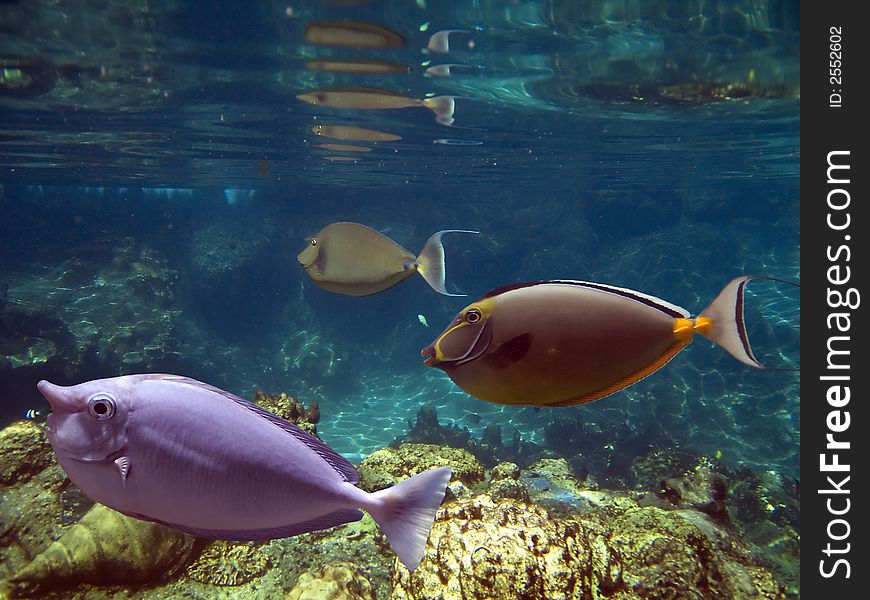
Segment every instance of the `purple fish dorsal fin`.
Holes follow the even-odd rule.
[[[352,464],[322,441],[292,423],[281,418],[250,401],[241,398],[214,386],[186,377],[174,375],[153,375],[150,379],[170,381],[199,388],[219,395],[236,403],[278,427],[306,445],[320,456],[346,481],[350,483],[357,483],[360,475]]]

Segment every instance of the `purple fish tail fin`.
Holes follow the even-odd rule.
[[[453,96],[434,96],[436,97],[426,98],[422,101],[422,104],[434,112],[437,122],[443,125],[450,126],[454,123],[455,99]]]
[[[780,369],[766,367],[758,361],[753,352],[749,340],[744,321],[744,293],[747,283],[754,279],[764,279],[798,286],[799,284],[775,278],[753,275],[749,275],[736,278],[729,282],[695,320],[695,330],[724,349],[741,362],[756,368],[770,370],[798,370],[796,369]]]
[[[390,488],[373,493],[371,505],[365,507],[380,526],[391,546],[405,566],[412,572],[422,559],[426,543],[438,508],[445,495],[446,488],[451,476],[451,467],[441,467],[426,471],[401,482]]]
[[[439,293],[449,296],[465,296],[465,294],[452,294],[447,292],[445,286],[445,277],[446,273],[444,249],[441,240],[442,234],[455,232],[477,234],[479,231],[467,230],[441,230],[431,235],[417,258],[417,270],[432,288]]]

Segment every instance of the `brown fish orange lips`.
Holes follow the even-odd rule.
[[[430,367],[434,367],[438,365],[436,365],[435,350],[433,344],[421,350],[421,355],[424,359],[423,364]]]

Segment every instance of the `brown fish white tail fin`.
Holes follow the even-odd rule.
[[[711,303],[701,313],[695,322],[695,330],[723,348],[742,363],[761,369],[782,370],[766,367],[757,360],[751,348],[744,320],[744,292],[747,283],[754,279],[765,279],[799,286],[799,284],[771,277],[749,275],[736,278],[728,283]]]
[[[448,296],[465,296],[465,294],[452,294],[446,291],[445,284],[445,258],[441,238],[443,234],[456,232],[477,234],[479,231],[467,230],[441,230],[431,235],[417,258],[417,269],[420,274],[435,291]]]
[[[421,103],[434,112],[437,122],[444,125],[449,126],[453,125],[454,119],[455,101],[453,96],[438,96],[430,98],[425,98]]]

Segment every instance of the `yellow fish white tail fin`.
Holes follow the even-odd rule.
[[[478,231],[468,230],[441,230],[431,235],[417,258],[417,270],[432,288],[439,293],[449,296],[463,296],[467,294],[452,294],[446,291],[445,284],[445,275],[446,275],[444,250],[441,241],[442,235],[446,233],[467,233],[478,234]]]
[[[422,104],[434,112],[437,122],[450,127],[454,123],[455,100],[453,96],[435,96],[437,97],[427,98],[422,101]]]

